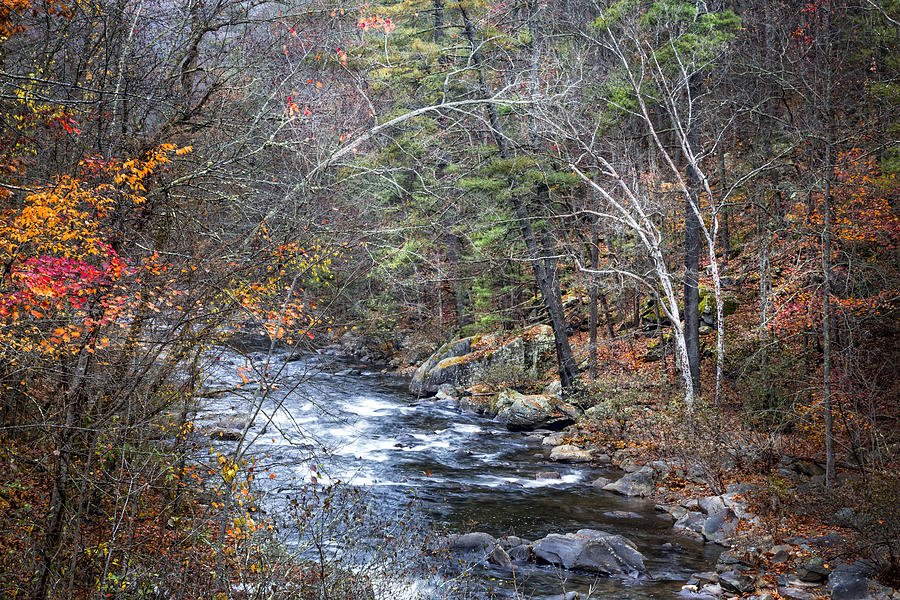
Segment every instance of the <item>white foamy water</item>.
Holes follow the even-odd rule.
[[[380,400],[376,398],[361,396],[357,396],[352,399],[345,405],[344,410],[351,413],[364,417],[383,416],[389,412],[400,410],[397,405]]]
[[[563,474],[560,479],[535,479],[525,481],[522,485],[526,488],[537,488],[573,484],[583,480],[584,478],[582,474],[578,473]]]
[[[451,426],[451,429],[456,432],[466,434],[473,434],[481,432],[481,427],[476,424],[456,423]]]
[[[394,450],[397,442],[395,439],[387,438],[374,439],[364,438],[358,438],[344,444],[337,450],[336,454],[344,456],[355,456],[361,459],[373,460],[381,462],[387,459],[387,457],[378,453],[385,450]]]

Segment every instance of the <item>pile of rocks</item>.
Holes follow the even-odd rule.
[[[768,574],[763,570],[766,564],[782,564],[800,555],[806,555],[810,544],[795,545],[773,545],[767,552],[741,557],[732,552],[723,552],[720,556],[714,571],[695,574],[682,588],[683,592],[697,598],[728,598],[737,596],[759,600],[773,600],[777,598],[792,600],[817,600],[823,598],[834,600],[895,600],[900,598],[900,593],[880,585],[871,579],[875,570],[872,564],[864,560],[847,563],[842,561],[828,562],[823,557],[802,558],[793,573]]]
[[[645,573],[644,558],[633,542],[623,536],[590,529],[581,529],[574,533],[552,534],[533,542],[517,536],[505,536],[497,539],[486,533],[479,532],[449,536],[447,546],[452,551],[466,555],[468,559],[503,569],[512,569],[515,564],[524,565],[529,563],[551,565],[568,570],[578,571],[608,576],[619,576],[638,577]]]

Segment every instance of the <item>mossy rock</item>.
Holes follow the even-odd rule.
[[[443,361],[468,355],[471,351],[474,338],[470,337],[449,342],[443,345],[424,362],[416,371],[410,383],[410,391],[415,394],[433,394],[437,392],[438,386],[442,383],[454,383],[449,381],[430,381],[429,375],[433,369]]]
[[[700,315],[712,316],[712,320],[714,323],[716,312],[716,301],[714,296],[710,294],[701,297],[699,308]],[[739,299],[729,293],[723,296],[723,316],[726,317],[735,313],[740,305]]]
[[[484,347],[488,339],[464,338],[444,345],[418,368],[410,383],[410,389],[413,393],[423,395],[436,393],[441,384],[448,383],[458,387],[465,387],[476,383],[499,384],[519,384],[525,380],[538,378],[555,360],[555,345],[551,327],[540,324],[527,330],[520,336],[512,339],[496,348]]]

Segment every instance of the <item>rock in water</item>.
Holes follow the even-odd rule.
[[[653,492],[654,486],[653,471],[645,467],[633,473],[630,473],[624,476],[617,481],[606,485],[602,489],[628,496],[648,496]]]
[[[673,530],[677,533],[685,534],[695,538],[702,538],[702,533],[706,518],[702,513],[692,511],[690,512],[685,512],[682,516],[678,518],[673,526]]]
[[[519,563],[524,563],[529,561],[531,557],[531,546],[528,544],[522,544],[508,549],[508,553],[512,561]]]
[[[507,570],[512,568],[512,561],[508,553],[504,550],[502,546],[498,544],[492,549],[487,558],[488,563]]]
[[[644,572],[644,558],[633,543],[623,536],[610,534],[602,531],[584,529],[574,533],[564,534],[551,534],[535,542],[532,547],[532,552],[539,561],[572,570],[579,570],[606,575],[624,574],[629,575],[637,575]]]
[[[216,428],[209,433],[209,437],[214,440],[235,441],[239,441],[242,437],[242,433],[235,430]]]
[[[553,448],[550,454],[550,459],[557,462],[565,462],[576,463],[589,462],[592,457],[590,452],[571,445],[561,445]]]
[[[734,514],[729,509],[725,512],[717,513],[706,518],[703,524],[701,532],[705,539],[710,542],[724,544],[736,533],[738,525],[738,520]]]
[[[543,437],[541,441],[541,445],[551,447],[562,445],[566,434],[563,432],[557,432],[550,435]]]
[[[247,427],[251,420],[251,415],[248,413],[241,413],[220,418],[216,423],[216,427],[223,429],[228,429],[242,431]]]
[[[492,536],[486,533],[479,532],[464,534],[456,534],[448,536],[448,546],[450,550],[465,552],[476,552],[485,551],[491,548],[497,544],[497,540]]]
[[[718,582],[723,589],[742,594],[753,592],[755,588],[753,584],[753,580],[749,576],[733,571],[727,571],[718,575]]]
[[[509,390],[504,390],[498,397],[495,404],[498,410],[497,416],[506,423],[507,429],[511,431],[528,431],[540,428],[560,428],[575,421],[554,407],[549,396],[537,395],[525,395]]]
[[[472,338],[464,338],[443,345],[417,369],[410,383],[410,390],[413,394],[422,395],[430,395],[436,393],[440,384],[449,383],[456,385],[463,382],[459,372],[461,369],[454,368],[458,361],[452,360],[463,357],[471,352]],[[438,368],[442,362],[445,368]]]
[[[558,595],[549,597],[548,600],[578,600],[579,596],[578,592],[574,591],[570,591],[562,595]]]

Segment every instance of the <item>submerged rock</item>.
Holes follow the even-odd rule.
[[[634,512],[628,511],[623,511],[617,510],[615,511],[608,511],[603,513],[603,515],[609,517],[613,518],[626,519],[639,519],[644,518],[639,514]]]

